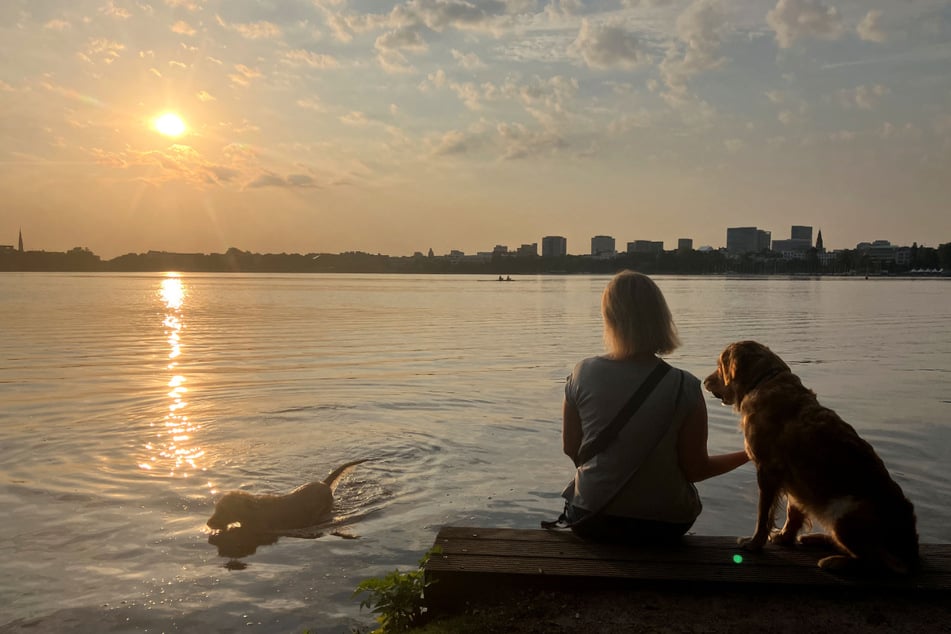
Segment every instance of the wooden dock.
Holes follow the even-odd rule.
[[[467,527],[442,527],[434,543],[443,551],[430,557],[424,568],[427,581],[435,582],[425,590],[425,603],[432,609],[456,605],[462,600],[498,595],[514,588],[581,589],[644,587],[695,591],[793,589],[824,593],[850,591],[866,595],[878,592],[905,593],[916,596],[933,595],[951,600],[951,544],[921,544],[921,569],[906,577],[881,574],[837,575],[821,570],[816,563],[826,552],[802,548],[783,548],[769,544],[760,553],[749,553],[738,547],[736,537],[686,536],[680,543],[668,545],[627,546],[586,542],[568,531]]]

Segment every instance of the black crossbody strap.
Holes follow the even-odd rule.
[[[672,367],[662,359],[657,365],[605,429],[579,452],[576,464],[580,466],[608,447],[616,438],[625,425],[630,421],[633,416],[660,381]]]

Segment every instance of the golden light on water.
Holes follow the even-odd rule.
[[[155,118],[153,125],[156,131],[166,136],[175,137],[181,136],[186,131],[187,127],[182,118],[178,115],[172,112],[166,112]]]
[[[184,299],[184,287],[180,278],[175,274],[171,274],[162,281],[159,293],[168,310],[177,310],[181,309]]]
[[[182,341],[185,328],[184,308],[187,296],[186,287],[178,274],[170,273],[159,284],[158,295],[164,305],[162,321],[168,345],[168,363],[166,367],[170,374],[166,385],[168,401],[162,422],[151,424],[157,430],[154,440],[145,444],[150,459],[138,463],[141,470],[162,473],[166,471],[171,477],[188,477],[202,468],[200,460],[205,454],[204,450],[195,444],[195,438],[201,427],[191,421],[185,412],[188,406],[186,399],[188,392],[186,376],[179,368],[183,350]]]

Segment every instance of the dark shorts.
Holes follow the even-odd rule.
[[[585,519],[590,514],[587,510],[567,504],[565,513],[569,523],[581,522],[571,527],[572,531],[581,537],[595,541],[622,542],[642,542],[677,541],[692,527],[693,521],[686,523],[674,523],[602,514]]]

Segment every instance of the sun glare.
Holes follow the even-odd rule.
[[[181,135],[186,131],[186,126],[183,120],[176,113],[165,113],[154,119],[154,127],[160,133],[167,136],[176,137]]]

